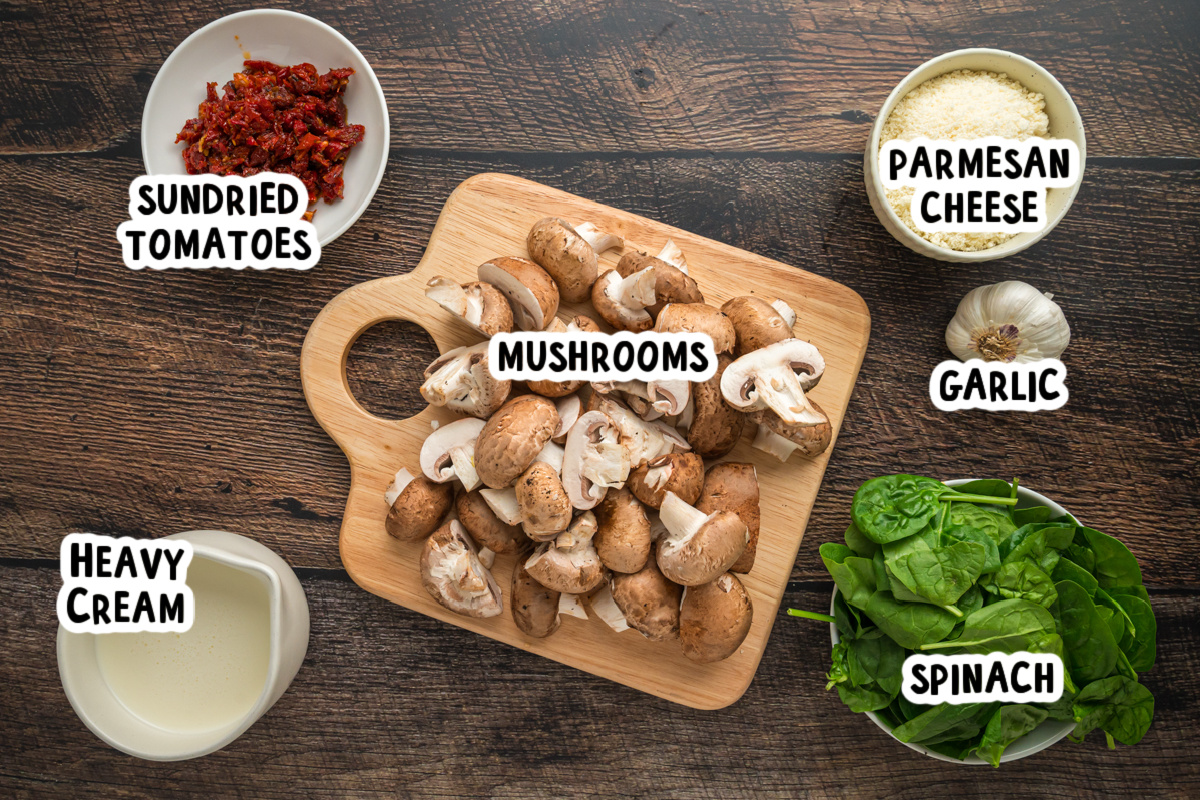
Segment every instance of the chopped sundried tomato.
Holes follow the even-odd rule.
[[[243,72],[234,75],[218,98],[216,83],[207,83],[206,99],[199,104],[198,117],[187,121],[175,140],[187,144],[182,154],[188,174],[251,175],[266,171],[295,174],[308,189],[310,206],[320,198],[329,204],[343,196],[343,169],[352,148],[363,140],[366,131],[362,125],[347,125],[344,96],[353,68],[337,68],[320,75],[312,64],[282,66],[264,61],[246,60]]]

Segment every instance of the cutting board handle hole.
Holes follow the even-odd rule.
[[[346,360],[346,380],[354,399],[368,412],[383,419],[402,420],[420,413],[427,405],[419,392],[424,369],[439,356],[438,348],[426,330],[414,323],[398,320],[388,320],[376,324],[364,331],[351,347]]]

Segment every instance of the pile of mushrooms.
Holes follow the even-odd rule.
[[[562,616],[597,617],[618,633],[631,629],[654,641],[677,640],[685,656],[700,663],[721,660],[738,651],[751,626],[753,607],[739,575],[753,570],[759,530],[759,486],[753,464],[717,461],[734,449],[748,423],[755,426],[754,446],[785,462],[793,454],[814,457],[829,447],[832,426],[809,394],[826,369],[818,348],[794,335],[795,312],[784,303],[747,296],[733,298],[719,308],[706,304],[679,248],[669,240],[656,255],[624,251],[615,269],[601,270],[598,254],[624,248],[624,240],[588,224],[549,218],[538,221],[527,236],[528,257],[499,256],[478,267],[478,280],[464,285],[442,276],[430,280],[425,294],[483,337],[518,330],[699,332],[711,336],[720,364],[709,381],[620,382],[534,381],[524,385],[494,379],[487,368],[487,341],[449,351],[430,364],[420,391],[428,402],[465,415],[432,431],[419,453],[419,475],[400,468],[386,492],[388,534],[407,542],[425,541],[420,563],[423,587],[446,609],[481,619],[503,614],[503,593],[490,572],[497,555],[517,558],[507,600],[517,627],[530,637],[549,637],[559,629]],[[559,307],[590,300],[599,320]]]

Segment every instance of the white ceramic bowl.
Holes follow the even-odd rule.
[[[1001,764],[1013,761],[1041,752],[1064,738],[1074,729],[1074,723],[1047,719],[1040,726],[1011,744],[1001,756]],[[1050,508],[1054,516],[1065,514],[1066,510],[1053,501],[1022,486],[1018,486],[1018,508],[1044,505]],[[916,743],[900,742],[910,749],[941,761],[956,764],[991,766],[981,758],[972,755],[962,761],[936,752]],[[887,724],[874,712],[864,712],[876,725],[898,742]],[[841,640],[835,624],[830,623],[831,642],[835,645]],[[951,487],[968,483],[972,479],[956,479],[943,481]],[[839,593],[835,585],[831,599],[830,614],[833,614],[833,601]]]
[[[887,98],[873,124],[864,156],[864,177],[870,203],[878,219],[894,237],[911,250],[937,260],[961,262],[984,261],[1000,258],[1025,250],[1048,234],[1064,217],[1078,192],[1086,162],[1086,145],[1083,124],[1077,108],[1065,88],[1046,70],[1028,58],[1007,51],[985,48],[972,48],[950,52],[926,62],[914,70],[899,83]],[[929,79],[958,69],[967,69],[1004,73],[1045,97],[1045,109],[1049,119],[1049,137],[1072,140],[1078,146],[1080,157],[1080,178],[1072,187],[1048,189],[1046,201],[1048,224],[1042,231],[1021,233],[995,247],[982,251],[963,252],[937,246],[918,235],[903,223],[887,201],[877,162],[882,128],[898,102],[912,90]]]
[[[197,116],[199,103],[205,98],[206,82],[217,82],[219,91],[242,67],[246,52],[254,59],[289,65],[310,62],[321,72],[342,66],[355,69],[345,93],[348,123],[365,125],[365,139],[351,151],[344,169],[344,197],[330,205],[318,200],[313,221],[322,247],[345,232],[365,211],[381,182],[387,160],[390,139],[389,118],[383,91],[369,63],[352,43],[325,23],[296,12],[273,9],[243,11],[223,17],[190,34],[166,59],[151,86],[143,112],[141,142],[146,174],[185,174],[181,144],[175,144],[176,135],[187,121]]]

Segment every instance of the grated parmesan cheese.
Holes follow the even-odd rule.
[[[1035,136],[1046,138],[1049,124],[1043,95],[1034,92],[1006,74],[971,70],[956,70],[925,81],[907,94],[898,102],[883,126],[880,137],[880,146],[893,139],[910,140],[923,136],[931,139],[964,140],[994,136],[1022,140]],[[915,190],[911,187],[885,191],[888,202],[904,224],[923,238],[940,247],[960,251],[977,251],[992,248],[1011,238],[1015,234],[995,233],[920,232],[912,218],[909,207]]]

